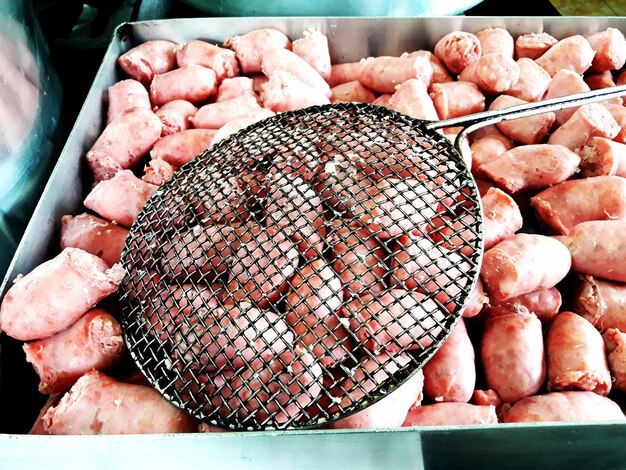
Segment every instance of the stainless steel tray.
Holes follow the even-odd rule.
[[[179,467],[195,465],[211,468],[297,469],[301,468],[348,469],[458,468],[473,467],[491,468],[516,467],[548,468],[563,467],[623,468],[626,457],[626,424],[604,423],[559,423],[426,428],[383,431],[305,431],[193,435],[119,436],[31,436],[16,434],[21,428],[17,425],[0,435],[0,468],[56,468]],[[549,18],[486,18],[448,17],[426,18],[280,18],[218,18],[166,20],[121,25],[116,32],[73,129],[23,237],[0,289],[1,297],[19,273],[26,273],[57,252],[59,224],[62,215],[78,211],[90,184],[83,157],[101,131],[105,117],[104,98],[108,87],[120,78],[115,63],[117,57],[137,43],[152,39],[168,39],[180,42],[194,38],[220,42],[231,35],[244,33],[259,27],[275,27],[296,38],[308,27],[318,28],[329,37],[335,62],[356,60],[371,55],[392,55],[425,47],[432,48],[437,39],[455,29],[477,31],[487,27],[505,26],[513,35],[544,30],[557,37],[594,32],[611,26],[626,31],[626,18],[603,17]],[[32,371],[15,343],[3,336],[0,340],[2,370],[0,374],[0,424],[6,416],[20,414],[26,418],[36,413],[38,404],[33,398]]]

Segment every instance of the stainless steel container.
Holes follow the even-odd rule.
[[[349,469],[460,468],[471,467],[494,468],[546,468],[578,466],[584,468],[623,468],[626,457],[626,423],[553,423],[535,424],[471,426],[454,426],[383,431],[302,431],[192,435],[91,436],[31,436],[11,434],[0,435],[0,468],[115,468],[119,467],[176,468],[195,466],[235,469]],[[437,39],[456,28],[476,32],[487,27],[505,26],[513,35],[544,30],[557,37],[594,32],[611,26],[626,31],[626,18],[485,18],[439,17],[435,18],[222,18],[159,21],[121,25],[115,34],[84,105],[0,288],[0,295],[4,294],[17,275],[28,272],[58,251],[58,233],[61,215],[79,211],[89,183],[83,157],[103,128],[105,113],[104,99],[107,87],[120,78],[115,63],[117,57],[137,43],[156,38],[180,41],[197,38],[220,42],[229,36],[261,27],[275,27],[296,38],[308,27],[318,28],[329,37],[334,62],[353,61],[371,55],[392,55],[425,47],[432,48]],[[17,371],[31,371],[17,347],[3,335],[0,377],[2,390],[11,389],[10,398],[0,403],[3,417],[9,409],[28,417],[36,411],[26,398],[32,393],[32,384],[12,379]]]

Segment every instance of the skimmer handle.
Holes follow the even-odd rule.
[[[426,124],[426,129],[435,130],[451,127],[463,126],[464,128],[457,136],[455,146],[459,152],[463,138],[469,133],[492,124],[528,117],[543,113],[565,109],[606,100],[626,95],[626,85],[612,87],[534,102],[526,103],[516,106],[483,112],[440,121],[436,121]]]

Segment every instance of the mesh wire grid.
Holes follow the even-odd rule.
[[[119,290],[125,340],[136,363],[150,381],[167,399],[205,422],[231,429],[249,430],[319,426],[357,412],[397,389],[433,355],[461,315],[477,276],[482,250],[481,211],[477,189],[461,158],[444,136],[424,128],[421,122],[377,106],[353,103],[320,106],[281,114],[258,123],[213,146],[178,171],[149,200],[132,227],[121,259],[128,273]]]

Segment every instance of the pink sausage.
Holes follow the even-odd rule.
[[[442,119],[447,119],[484,111],[485,107],[485,98],[478,87],[473,83],[460,81],[456,82],[436,83],[431,86],[430,91],[430,96],[433,102],[438,115]]]
[[[199,65],[191,64],[169,72],[155,76],[150,86],[150,97],[151,101],[154,106],[161,106],[170,101],[181,99],[188,101],[196,105],[205,101],[216,94],[217,90],[217,78],[215,72],[211,69]]]
[[[246,94],[233,99],[205,105],[200,108],[191,120],[195,128],[214,129],[218,129],[233,119],[237,119],[261,110],[254,94]]]
[[[442,246],[436,246],[429,239],[403,235],[397,238],[390,261],[390,268],[392,272],[390,282],[393,288],[416,289],[426,294],[431,293],[436,293],[435,298],[442,304],[451,311],[456,307],[456,303],[452,301],[460,292],[460,286],[462,286],[462,274],[467,268],[466,264],[458,253],[450,252]],[[441,286],[448,286],[443,292]]]
[[[218,275],[226,273],[232,262],[233,255],[240,247],[242,242],[247,239],[253,234],[258,234],[261,226],[241,225],[238,230],[229,225],[209,225],[205,227],[197,225],[191,229],[173,235],[169,243],[163,247],[163,255],[160,260],[163,274],[169,278],[177,278],[182,281],[189,280],[206,282],[214,280]]]
[[[500,54],[513,59],[514,49],[514,41],[512,36],[506,29],[500,28],[488,28],[478,32],[476,35],[480,42],[483,55],[492,54]]]
[[[322,258],[324,247],[323,238],[325,234],[325,228],[324,209],[322,205],[322,201],[312,187],[296,174],[283,174],[279,172],[272,175],[272,179],[266,176],[265,180],[269,185],[265,199],[266,218],[265,223],[267,227],[275,227],[279,228],[296,243],[300,253],[307,259]]]
[[[269,109],[263,108],[260,110],[252,113],[246,116],[236,119],[230,121],[219,129],[215,134],[212,140],[211,144],[214,145],[240,130],[245,128],[261,120],[274,116],[276,114]]]
[[[264,85],[268,82],[269,78],[266,76],[262,74],[258,74],[251,77],[253,84],[254,93],[260,98],[258,99],[262,99],[262,94]]]
[[[589,104],[580,107],[572,116],[569,120],[553,132],[548,141],[549,144],[560,144],[574,150],[584,145],[589,138],[594,136],[605,137],[611,139],[619,133],[620,127],[610,113],[604,106],[597,104]]]
[[[594,90],[608,88],[616,86],[612,73],[609,71],[603,71],[605,72],[591,73],[586,74],[583,78],[591,90]]]
[[[616,136],[612,139],[617,142],[626,144],[626,107],[618,104],[611,103],[607,103],[603,105],[608,109],[612,116],[618,124],[620,128],[620,130]]]
[[[333,230],[330,234],[328,242],[333,252],[334,261],[333,267],[344,283],[344,294],[346,298],[366,292],[380,293],[385,287],[384,280],[387,270],[384,261],[388,252],[381,246],[380,242],[365,229],[354,230],[340,222],[333,222]]]
[[[578,151],[581,157],[581,175],[587,177],[594,176],[609,175],[626,176],[626,145],[622,143],[612,141],[602,137],[591,137]]]
[[[118,58],[118,63],[123,70],[132,78],[146,85],[150,84],[155,75],[165,73],[174,69],[176,65],[176,50],[177,44],[169,41],[159,40],[152,40],[139,45],[128,51]]]
[[[420,56],[426,58],[429,62],[433,70],[433,83],[440,83],[454,81],[439,59],[434,54],[429,51],[424,50],[421,50],[410,53],[405,53],[400,56],[412,58]]]
[[[330,103],[329,99],[324,94],[302,82],[287,72],[282,72],[278,71],[273,73],[270,79],[264,87],[263,100],[263,107],[271,109],[274,112],[281,112],[300,109],[312,106]]]
[[[480,172],[488,177],[510,194],[516,193],[523,190],[544,188],[564,181],[571,177],[576,171],[580,163],[580,157],[574,152],[560,145],[538,144],[536,145],[527,145],[513,148],[501,155],[496,159],[480,167]]]
[[[403,424],[403,427],[444,426],[470,425],[483,424],[494,424],[498,422],[496,414],[495,407],[491,405],[485,406],[474,405],[466,403],[439,403],[416,407],[410,410]]]
[[[192,432],[197,429],[197,423],[188,415],[165,400],[157,391],[150,387],[119,382],[97,371],[92,371],[81,377],[74,385],[69,392],[64,395],[59,404],[48,409],[43,418],[45,433],[54,435],[73,434],[104,435],[109,434],[138,434],[161,433]]]
[[[552,391],[569,390],[581,390],[594,392],[600,395],[607,395],[611,388],[611,377],[608,367],[604,342],[600,333],[585,318],[570,312],[561,312],[553,321],[548,334],[546,342],[548,369],[548,389]]]
[[[221,82],[217,92],[216,102],[222,102],[248,94],[255,96],[254,82],[253,79],[246,77],[235,77],[233,78],[228,78]]]
[[[398,86],[411,79],[418,79],[422,81],[427,88],[431,85],[433,78],[433,69],[428,59],[421,56],[411,58],[407,57],[404,58],[400,57],[381,56],[381,57],[371,57],[361,60],[361,66],[360,75],[358,79],[364,86],[380,93],[389,93],[393,94]]]
[[[376,99],[376,95],[372,91],[365,87],[357,80],[355,81],[349,82],[338,85],[332,88],[332,99],[336,101],[353,102],[358,102],[371,103]]]
[[[109,179],[122,170],[134,167],[149,150],[161,134],[161,120],[149,109],[135,107],[126,110],[111,122],[105,129],[88,152],[86,156],[87,161],[94,174],[96,181]]]
[[[389,108],[390,110],[390,100],[392,95],[388,94],[382,94],[372,102],[372,104]]]
[[[590,91],[589,87],[585,82],[580,74],[565,69],[561,69],[555,73],[551,81],[544,99],[550,99]],[[555,111],[556,121],[556,125],[560,126],[564,123],[574,114],[578,107]]]
[[[160,159],[165,161],[174,167],[178,168],[190,161],[210,147],[211,143],[216,131],[207,129],[190,129],[160,138],[151,150],[151,157],[154,159]]]
[[[129,108],[136,107],[151,109],[150,100],[146,88],[139,82],[132,79],[128,79],[116,83],[108,88],[108,98],[107,121],[107,126],[116,117]]]
[[[511,197],[497,188],[490,188],[482,198],[483,210],[484,217],[483,221],[484,249],[487,250],[503,240],[514,235],[517,231],[521,229],[523,222],[519,207]]]
[[[527,145],[541,143],[549,133],[555,120],[555,115],[552,111],[535,116],[498,123],[497,126],[502,133],[517,143]],[[506,108],[523,104],[527,102],[512,96],[502,95],[494,100],[489,107],[490,110]]]
[[[595,53],[587,40],[583,36],[575,35],[561,40],[554,45],[540,57],[536,59],[537,64],[547,71],[552,77],[561,69],[566,69],[582,75],[591,66]]]
[[[612,75],[611,71],[603,71],[605,72],[594,73],[590,73],[586,74],[583,78],[585,82],[591,90],[595,90],[599,89],[610,88],[616,86],[615,82]],[[620,97],[607,100],[601,102],[605,107],[609,104],[618,105],[622,105],[624,100]]]
[[[423,119],[437,121],[439,117],[431,99],[428,93],[427,88],[420,80],[415,79],[411,79],[406,81],[401,85],[397,87],[396,91],[391,97],[389,101],[390,108],[404,114],[417,119]]]
[[[595,52],[591,66],[588,70],[598,72],[622,69],[626,61],[626,40],[620,30],[613,28],[607,28],[607,30],[595,33],[587,36],[587,40]]]
[[[550,324],[557,315],[562,303],[562,298],[560,293],[555,287],[545,289],[541,289],[500,302],[490,301],[491,305],[486,310],[487,315],[494,316],[506,313],[534,313],[539,319],[544,326]]]
[[[294,336],[283,319],[273,312],[259,310],[244,302],[223,308],[214,302],[208,302],[210,311],[199,317],[198,310],[192,308],[189,313],[185,312],[187,319],[174,334],[175,352],[187,364],[194,364],[197,362],[206,366],[211,373],[223,367],[234,370],[248,367],[255,360],[266,361],[274,359],[287,350],[294,342]]]
[[[229,414],[234,399],[238,404],[238,419],[243,420],[252,413],[259,422],[268,420],[268,414],[272,414],[277,423],[285,423],[299,420],[312,402],[317,399],[321,391],[322,369],[313,356],[300,345],[296,345],[295,352],[285,351],[279,356],[279,360],[267,360],[257,359],[236,375],[231,371],[225,371],[206,383],[201,385],[199,393],[206,394],[206,400],[216,404],[223,417]],[[220,386],[221,390],[215,390],[213,386]]]
[[[515,54],[517,58],[528,58],[533,60],[538,58],[541,56],[554,45],[558,42],[557,39],[544,32],[539,33],[531,33],[522,35],[517,38],[515,42]]]
[[[402,427],[405,418],[410,409],[414,406],[416,402],[421,400],[423,377],[422,370],[418,372],[393,392],[367,408],[350,416],[331,423],[330,427],[333,429],[390,429]]]
[[[554,392],[543,395],[530,397],[522,400],[511,407],[504,417],[504,423],[525,422],[574,422],[593,421],[626,420],[624,414],[616,403],[609,399],[591,392],[577,391],[573,392]]]
[[[364,347],[377,354],[383,352],[394,354],[403,350],[422,349],[432,344],[432,339],[441,333],[440,323],[445,317],[433,300],[427,299],[422,294],[401,289],[394,289],[386,293],[376,296],[368,293],[354,298],[342,307],[342,316],[349,319],[351,331]]]
[[[351,63],[333,64],[331,67],[331,74],[328,82],[331,87],[334,87],[341,84],[353,81],[358,81],[361,73],[361,66],[360,62],[353,62]]]
[[[576,225],[582,222],[594,220],[626,220],[626,179],[613,176],[600,176],[563,182],[545,190],[531,198],[531,203],[540,222],[551,233],[562,235],[569,235]]]
[[[179,67],[184,67],[188,65],[194,64],[209,68],[215,72],[218,83],[225,79],[235,77],[239,75],[239,66],[235,54],[232,50],[222,48],[204,41],[193,40],[188,42],[177,48],[176,55],[176,60]]]
[[[156,115],[161,120],[162,126],[161,136],[165,136],[185,130],[189,129],[191,126],[191,119],[197,111],[197,109],[194,105],[187,101],[181,100],[174,100],[165,104],[157,110]]]
[[[609,329],[604,333],[603,337],[608,355],[608,360],[612,378],[613,385],[617,390],[626,391],[626,335],[617,329]]]
[[[473,141],[486,137],[493,136],[504,136],[499,130],[496,125],[489,125],[471,132],[470,136]]]
[[[192,200],[191,203],[196,213],[204,225],[213,224],[223,224],[226,222],[233,224],[245,223],[252,218],[248,207],[256,201],[246,194],[248,188],[246,186],[246,173],[238,174],[227,174],[224,172],[214,171],[212,179],[210,189]]]
[[[390,374],[395,374],[398,369],[406,366],[411,360],[409,356],[405,354],[394,354],[382,353],[375,356],[370,356],[366,359],[359,362],[344,381],[342,382],[340,390],[333,390],[333,395],[341,399],[342,405],[346,406],[350,403],[360,400],[364,397],[365,393],[371,392],[389,378]],[[421,377],[414,382],[410,378],[406,383],[413,382],[419,391],[413,406],[420,406],[422,398],[421,394],[424,375],[417,373]],[[347,391],[350,391],[348,396],[341,388]]]
[[[542,387],[546,374],[542,328],[541,323],[534,314],[522,313],[500,315],[489,318],[485,324],[481,344],[481,354],[486,381],[489,388],[493,389],[505,403],[514,403],[524,398],[535,394]]]
[[[117,290],[118,285],[126,274],[121,265],[116,264],[111,269],[102,259],[76,248],[67,248],[54,258],[40,265],[27,275],[19,278],[8,291],[0,307],[0,326],[5,333],[14,338],[24,341],[49,337],[69,326],[100,301]]]
[[[408,233],[421,227],[425,227],[427,220],[435,214],[435,197],[431,189],[420,180],[411,178],[394,178],[390,177],[376,182],[375,187],[368,188],[369,197],[365,198],[362,190],[356,196],[361,199],[352,209],[355,218],[368,227],[377,237],[385,239]]]
[[[473,34],[460,31],[455,31],[448,34],[439,40],[435,47],[434,53],[445,65],[453,74],[458,74],[469,65],[477,61],[482,53],[481,45],[479,39]]]
[[[85,207],[92,210],[111,222],[116,222],[125,227],[129,228],[147,201],[159,187],[145,182],[139,179],[129,170],[123,170],[115,175],[112,179],[100,182],[93,188],[84,201]]]
[[[551,81],[550,75],[538,65],[534,60],[527,58],[521,58],[516,61],[520,72],[518,81],[506,91],[506,94],[513,96],[522,100],[534,102],[543,99],[546,92]]]
[[[291,74],[296,79],[314,89],[319,93],[329,98],[331,95],[331,90],[329,86],[317,71],[303,59],[294,53],[286,49],[273,49],[266,52],[263,58],[263,73],[271,79],[275,73],[280,72]]]
[[[121,327],[117,320],[104,310],[94,309],[87,313],[65,330],[51,337],[44,339],[24,344],[23,348],[26,355],[26,360],[32,364],[40,378],[39,393],[48,394],[62,392],[68,389],[84,374],[92,370],[107,370],[116,365],[121,359],[125,351]]]
[[[86,213],[76,216],[66,215],[61,218],[61,237],[60,246],[62,250],[68,247],[79,248],[104,260],[110,267],[119,261],[125,241],[128,235],[128,230],[92,215]]]
[[[574,311],[589,321],[600,331],[604,331],[610,328],[617,328],[626,332],[626,285],[603,280],[589,275],[579,275],[572,303]]]
[[[520,70],[518,65],[511,57],[500,54],[483,54],[477,61],[471,64],[462,71],[458,80],[475,83],[484,93],[491,95],[505,92],[517,83],[520,77]]]
[[[287,36],[278,30],[270,28],[255,30],[244,35],[231,37],[225,41],[224,46],[235,51],[235,52],[243,73],[248,75],[262,72],[262,61],[267,51],[277,48],[284,49],[291,49],[291,43]]]
[[[476,371],[474,350],[466,329],[464,322],[461,318],[444,343],[431,359],[427,362],[423,369],[424,375],[424,393],[431,400],[437,402],[468,402],[472,396],[476,379]]]
[[[487,406],[491,405],[499,409],[502,405],[502,401],[494,390],[488,389],[486,390],[475,390],[472,396],[471,403],[476,405]]]
[[[49,408],[57,405],[61,398],[60,394],[51,394],[48,398],[39,413],[33,425],[27,434],[36,435],[43,435],[47,434],[47,433],[44,427],[43,418]]]
[[[463,318],[470,318],[475,316],[479,314],[485,305],[489,303],[489,299],[484,292],[482,281],[478,278],[468,300],[468,302],[462,314]]]
[[[569,271],[571,264],[571,257],[568,251],[558,242],[552,238],[540,235],[522,234],[517,234],[512,237],[504,240],[493,247],[484,254],[481,275],[484,287],[490,297],[497,301],[503,301],[535,290],[553,287],[565,277]]]
[[[144,175],[142,176],[142,180],[148,183],[159,186],[161,185],[172,176],[177,169],[164,160],[158,159],[151,159],[148,165],[144,170]]]
[[[323,259],[316,259],[304,266],[290,281],[290,293],[286,299],[286,321],[293,329],[297,336],[325,366],[330,367],[350,356],[352,346],[348,332],[340,322],[339,311],[343,302],[343,292],[341,280],[331,267]]]
[[[492,54],[501,54],[507,57],[513,58],[514,46],[513,41],[513,37],[505,28],[488,28],[476,33],[476,36],[480,42],[480,47],[482,50],[483,55]]]
[[[272,229],[266,229],[257,238],[242,244],[235,254],[227,288],[236,301],[244,300],[252,303],[259,308],[266,308],[278,301],[282,294],[288,287],[287,282],[293,275],[299,263],[299,254],[294,243],[285,237],[282,233]]]
[[[472,159],[472,172],[476,175],[482,176],[480,169],[481,165],[486,164],[496,159],[507,151],[514,147],[512,141],[502,134],[498,135],[489,136],[474,140],[470,147]]]
[[[619,282],[626,282],[626,263],[620,262],[626,249],[626,221],[618,220],[603,220],[601,221],[588,221],[580,223],[573,228],[569,237],[560,237],[560,239],[570,251],[572,258],[572,268],[581,273],[588,274]]]
[[[292,47],[293,52],[304,60],[320,74],[324,80],[329,81],[331,74],[331,62],[327,37],[318,30],[309,29],[303,32],[303,37],[293,42]]]

